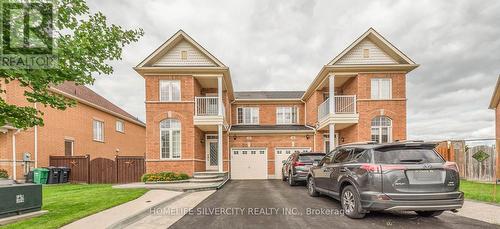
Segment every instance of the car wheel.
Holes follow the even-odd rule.
[[[308,178],[307,182],[308,194],[313,197],[317,197],[319,196],[319,192],[317,191],[315,187],[314,179],[312,176]]]
[[[361,205],[359,195],[356,189],[351,185],[347,185],[342,191],[341,198],[341,205],[344,211],[344,214],[348,216],[350,218],[357,219],[364,218],[366,213],[362,213]]]
[[[416,211],[417,214],[422,217],[433,217],[441,215],[444,211],[442,210],[438,210],[440,211]]]
[[[287,179],[282,169],[282,181],[286,181]]]
[[[290,170],[289,173],[287,180],[288,178],[288,182],[290,186],[295,186],[296,184],[296,183],[292,175],[292,173]]]

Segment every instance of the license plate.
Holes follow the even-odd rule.
[[[408,170],[410,171],[406,171],[407,176],[410,184],[436,184],[443,183],[444,181],[444,171],[440,170]]]

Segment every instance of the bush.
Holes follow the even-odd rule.
[[[2,169],[0,169],[0,178],[8,178],[8,172],[6,170]]]
[[[172,172],[162,172],[158,173],[144,174],[141,179],[143,182],[162,181],[170,181],[185,180],[189,179],[189,176],[187,174],[183,173],[179,173],[179,174]]]

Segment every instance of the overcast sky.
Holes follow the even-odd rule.
[[[181,28],[230,68],[235,90],[305,90],[321,68],[371,26],[421,66],[407,75],[408,116],[408,138],[415,139],[481,138],[494,137],[494,111],[487,109],[500,69],[500,0],[482,1],[351,1],[273,0],[233,1],[137,0],[93,0],[88,3],[93,11],[101,11],[107,16],[110,22],[128,28],[144,28],[145,34],[140,41],[125,48],[122,62],[114,62],[115,74],[98,78],[93,89],[140,119],[145,120],[144,97],[144,81],[132,68]]]

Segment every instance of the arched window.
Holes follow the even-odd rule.
[[[179,159],[181,156],[181,125],[179,121],[175,119],[165,119],[160,122],[160,159]]]
[[[389,118],[385,116],[377,116],[371,120],[371,140],[380,143],[384,143],[391,142],[392,140],[392,120]]]

